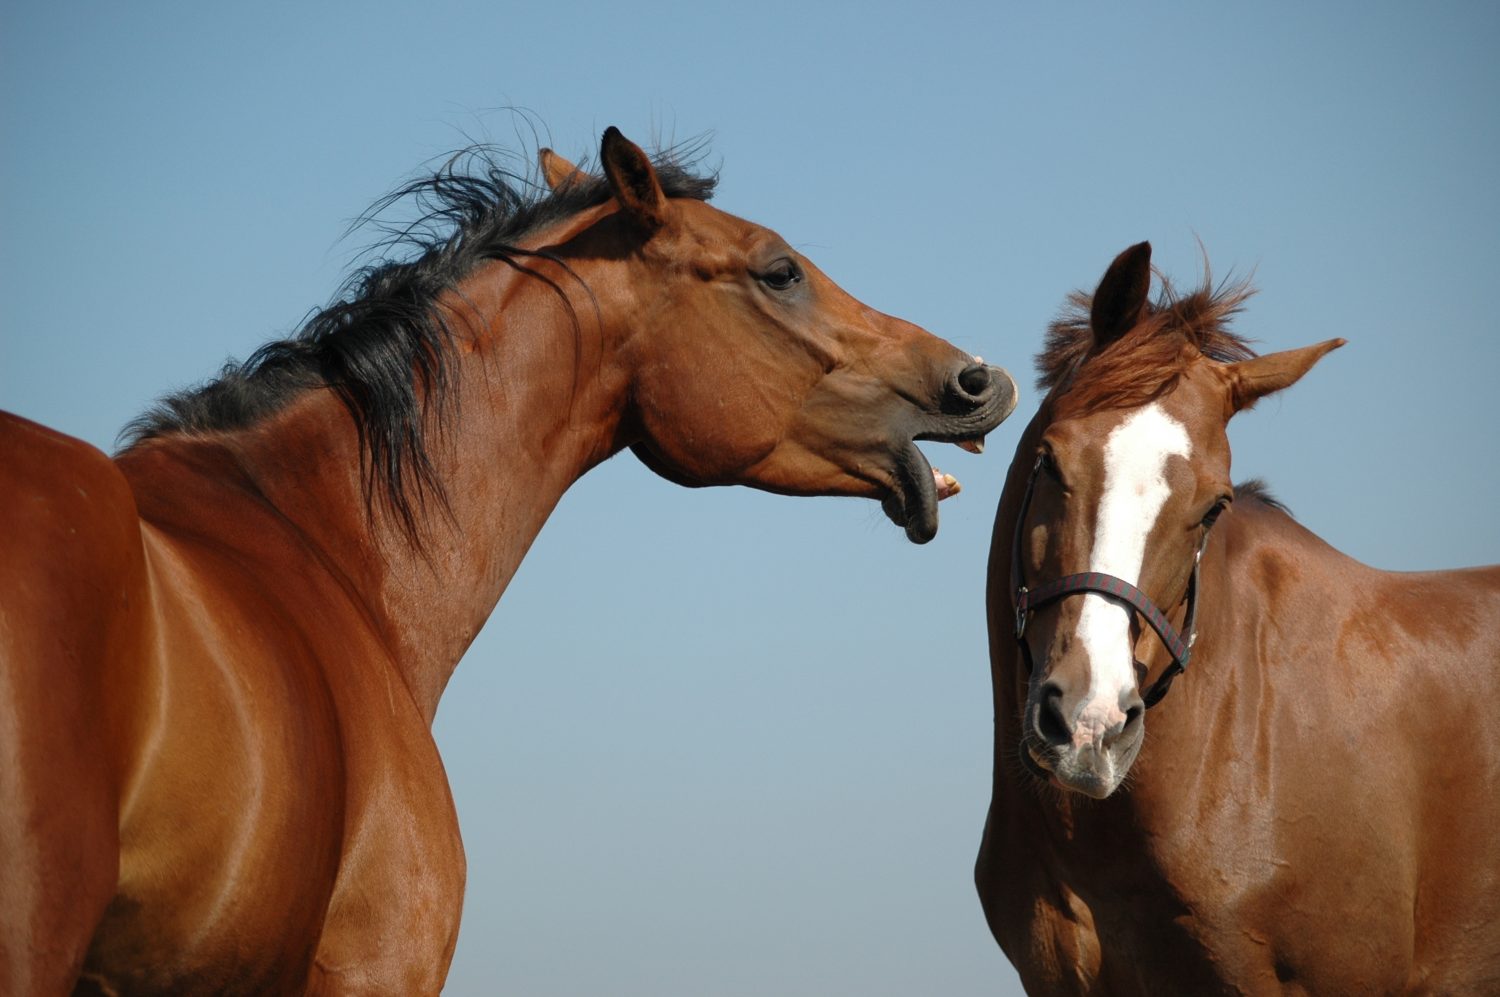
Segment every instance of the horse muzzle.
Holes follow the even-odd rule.
[[[935,471],[916,444],[918,440],[951,443],[971,453],[982,453],[986,435],[1014,411],[1018,400],[1018,388],[1008,371],[976,361],[956,372],[946,385],[935,412],[922,413],[910,441],[897,449],[891,490],[882,503],[883,510],[894,523],[904,529],[912,542],[922,544],[932,540],[938,529],[937,503],[961,490],[955,478]]]
[[[1124,709],[1065,709],[1062,693],[1054,683],[1047,682],[1033,688],[1028,698],[1021,740],[1022,761],[1031,773],[1064,789],[1102,800],[1114,792],[1124,779],[1144,740],[1144,708],[1136,695]]]
[[[952,442],[975,452],[981,451],[985,434],[994,429],[1014,411],[1020,396],[1014,378],[1005,369],[983,363],[976,358],[975,362],[957,371],[946,384],[936,413],[916,438],[945,442]]]

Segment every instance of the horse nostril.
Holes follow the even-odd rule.
[[[991,384],[991,374],[989,368],[982,364],[975,364],[967,367],[958,374],[958,383],[963,392],[971,397],[978,397],[984,394]]]
[[[1072,735],[1063,713],[1062,703],[1063,697],[1062,688],[1049,682],[1041,691],[1036,723],[1038,733],[1047,744],[1056,746],[1072,742]]]

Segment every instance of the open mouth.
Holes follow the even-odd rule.
[[[910,541],[924,545],[936,535],[938,527],[938,503],[961,492],[961,486],[954,476],[934,469],[914,441],[897,454],[891,492],[882,500],[882,509],[893,522],[904,529]],[[971,453],[983,453],[984,435],[979,434],[965,439],[948,441]]]
[[[924,545],[935,536],[938,526],[938,502],[960,492],[960,486],[953,476],[935,470],[915,444],[917,440],[949,443],[974,454],[983,453],[986,434],[1000,424],[1015,408],[1018,396],[1013,379],[1001,368],[989,367],[989,375],[978,388],[960,384],[961,404],[958,412],[947,408],[941,413],[929,413],[911,441],[897,451],[889,492],[882,502],[883,510],[895,524],[902,527],[912,542]],[[982,400],[982,404],[971,408],[971,403]],[[982,359],[974,357],[976,364],[983,364]],[[967,395],[972,389],[977,395]]]

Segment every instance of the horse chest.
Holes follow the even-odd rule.
[[[1018,963],[1029,986],[1042,992],[1148,994],[1276,993],[1299,989],[1322,993],[1398,992],[1409,978],[1411,923],[1389,913],[1411,905],[1395,888],[1371,891],[1365,882],[1320,867],[1304,855],[1291,862],[1272,851],[1235,846],[1204,823],[1142,842],[1129,833],[1116,833],[1111,850],[1087,840],[1059,843],[1029,890],[1029,940]]]
[[[1196,995],[1226,993],[1278,993],[1295,977],[1294,962],[1271,926],[1242,920],[1226,891],[1200,890],[1198,900],[1188,901],[1174,885],[1162,880],[1137,877],[1113,881],[1103,877],[1087,884],[1056,881],[1040,894],[1061,899],[1061,904],[1034,903],[1026,954],[1015,960],[1030,991],[1063,994]]]

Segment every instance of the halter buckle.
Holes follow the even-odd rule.
[[[1015,636],[1018,641],[1023,637],[1028,621],[1029,611],[1026,600],[1028,589],[1025,585],[1018,588],[1016,596],[1015,623]]]

